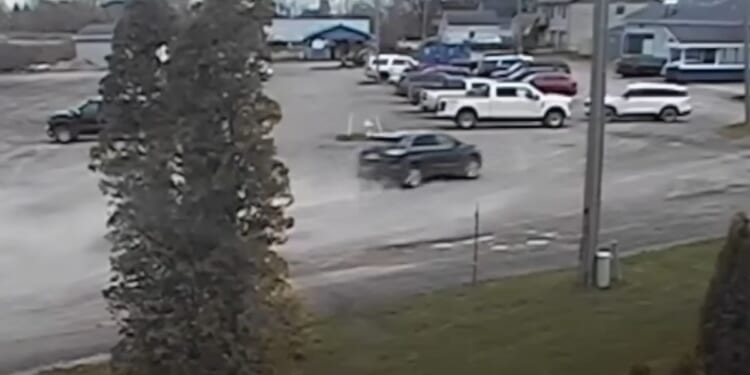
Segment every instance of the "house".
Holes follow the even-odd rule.
[[[332,59],[336,57],[336,50],[342,40],[347,40],[353,43],[363,43],[371,37],[371,27],[370,18],[366,16],[320,16],[318,17],[290,18],[273,18],[269,32],[268,40],[272,53],[277,59],[284,58],[307,59]]]
[[[594,0],[537,0],[537,12],[540,16],[538,26],[542,27],[543,31],[540,35],[540,45],[545,45],[560,51],[571,52],[586,56],[591,55],[593,42],[592,34],[594,15]],[[614,35],[609,41],[610,58],[619,55],[621,38],[619,34],[628,15],[647,7],[654,0],[610,0],[608,17],[609,27]]]
[[[628,16],[623,30],[622,55],[643,54],[657,56],[667,60],[665,74],[668,80],[681,81],[739,81],[743,79],[743,30],[742,26],[743,2],[739,0],[727,0],[719,2],[679,2],[673,6],[655,3]]]
[[[512,18],[500,18],[497,13],[491,10],[450,10],[443,12],[438,29],[438,39],[442,42],[448,44],[456,44],[467,43],[471,45],[473,49],[480,50],[494,48],[512,48],[513,44]]]
[[[73,37],[77,59],[88,63],[94,66],[106,69],[107,65],[106,57],[111,53],[111,45],[115,26],[117,21],[121,16],[127,0],[104,0],[100,5],[112,21],[108,23],[103,23],[89,24],[78,31]]]
[[[370,41],[372,37],[370,33],[341,24],[338,24],[311,34],[305,37],[305,55],[310,59],[321,59],[326,60],[343,58],[358,49],[364,48],[366,42]]]
[[[101,24],[91,24],[84,27],[73,36],[73,40],[75,45],[76,57],[79,60],[84,61],[96,67],[103,68],[107,68],[107,57],[111,52],[111,47],[115,24],[113,23],[103,23]]]

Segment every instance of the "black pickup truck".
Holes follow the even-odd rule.
[[[50,116],[47,122],[46,132],[49,137],[56,142],[65,144],[75,141],[82,135],[94,135],[99,133],[104,127],[104,123],[101,112],[102,104],[102,99],[97,97],[89,99],[79,106],[71,109],[56,112]]]

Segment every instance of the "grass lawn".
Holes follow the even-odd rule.
[[[625,374],[632,364],[641,363],[652,365],[656,374],[664,374],[682,354],[692,351],[698,312],[720,243],[715,240],[676,247],[667,251],[644,254],[627,259],[624,264],[625,283],[609,291],[583,291],[575,288],[575,273],[571,271],[550,272],[506,279],[472,288],[468,287],[419,297],[404,303],[361,315],[327,318],[316,325],[315,342],[300,373],[314,375],[420,375],[493,374],[538,375]],[[55,374],[76,375],[106,375],[103,366]]]
[[[718,133],[722,136],[729,139],[737,139],[744,138],[750,135],[750,127],[743,122],[739,123],[731,124],[718,129]]]

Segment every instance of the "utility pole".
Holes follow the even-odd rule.
[[[604,98],[606,90],[606,51],[608,36],[608,16],[609,0],[595,0],[594,7],[593,40],[593,55],[591,71],[591,96],[589,122],[587,136],[586,171],[585,175],[583,216],[581,244],[579,257],[581,282],[587,287],[593,286],[594,282],[593,270],[595,257],[598,247],[601,205],[601,189],[603,165],[605,116],[604,111]]]
[[[524,50],[523,42],[524,38],[524,21],[523,16],[524,12],[523,5],[523,0],[516,0],[516,20],[515,24],[516,40],[516,48],[518,54],[523,54]]]
[[[744,94],[745,126],[750,126],[750,1],[745,0],[743,12],[744,44],[743,48],[744,52]]]
[[[375,24],[374,28],[375,34],[375,69],[378,83],[381,79],[381,76],[379,68],[380,42],[381,44],[381,0],[374,0],[374,13],[375,11],[374,20]]]
[[[428,14],[429,10],[430,0],[422,0],[422,8],[421,31],[421,41],[425,41],[428,35]]]

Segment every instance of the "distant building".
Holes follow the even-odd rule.
[[[743,77],[744,58],[742,18],[744,7],[744,0],[726,0],[718,2],[679,2],[674,5],[665,5],[661,3],[654,3],[628,16],[624,25],[621,51],[623,55],[632,55],[645,54],[667,59],[667,67],[665,73],[668,79],[678,81],[741,81]]]
[[[105,24],[91,24],[81,29],[73,37],[76,53],[76,58],[98,67],[107,68],[107,57],[111,52],[111,46],[113,37],[114,27],[113,23]]]
[[[513,48],[513,41],[512,18],[500,18],[495,11],[489,10],[448,10],[443,13],[438,29],[438,38],[442,43],[453,44],[468,43],[475,49],[480,50],[492,48]]]
[[[273,18],[268,37],[268,41],[274,55],[278,58],[317,59],[337,59],[337,50],[346,43],[355,44],[361,44],[371,40],[371,25],[369,17],[348,16],[342,17],[328,16],[327,17]]]
[[[539,44],[544,46],[551,47],[559,51],[571,52],[583,55],[591,55],[593,40],[592,36],[594,13],[593,9],[594,5],[593,0],[537,0],[537,12],[540,16],[538,26],[543,26],[543,31],[539,37]],[[612,37],[610,41],[610,57],[617,57],[619,54],[621,38],[620,32],[625,20],[629,15],[642,9],[655,0],[610,0],[609,5],[609,12],[608,19]]]

